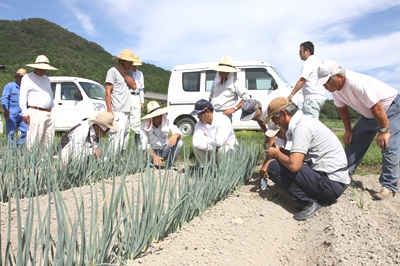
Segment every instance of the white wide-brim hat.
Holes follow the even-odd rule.
[[[168,107],[161,108],[157,101],[150,101],[147,105],[147,115],[141,118],[143,120],[151,118],[167,113],[170,109],[169,105]]]
[[[114,115],[108,112],[104,111],[99,111],[95,117],[92,117],[88,119],[88,120],[100,125],[107,127],[115,131],[118,131],[119,129],[118,125],[114,119]]]
[[[222,56],[220,60],[218,65],[216,66],[212,66],[209,68],[217,71],[220,72],[229,72],[229,73],[233,72],[237,72],[238,70],[237,68],[232,65],[232,59],[228,56]]]
[[[49,70],[58,70],[58,69],[50,65],[49,62],[48,58],[44,55],[38,55],[36,59],[34,64],[26,64],[26,66],[38,69]]]

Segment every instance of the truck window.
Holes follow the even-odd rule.
[[[82,99],[82,96],[79,90],[75,84],[76,83],[70,82],[64,82],[66,83],[61,83],[61,99],[64,100],[75,100]]]
[[[182,83],[183,89],[184,91],[193,92],[199,92],[200,90],[200,76],[201,72],[187,72],[182,74]]]
[[[262,68],[248,68],[250,69],[245,69],[246,82],[246,86],[248,90],[273,90],[277,89],[277,85],[273,77],[268,73],[266,69]]]

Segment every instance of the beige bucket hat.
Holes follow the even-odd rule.
[[[114,115],[108,112],[104,111],[99,111],[95,117],[92,117],[88,119],[88,120],[93,122],[107,127],[113,130],[118,131],[119,128],[118,125],[114,119]]]
[[[135,60],[133,61],[133,65],[135,66],[139,66],[142,65],[142,61],[140,60],[139,56],[135,55],[134,58],[135,56]]]
[[[27,74],[26,70],[22,68],[18,69],[13,75],[15,77],[19,77],[24,75]]]
[[[168,107],[161,108],[158,102],[154,101],[150,101],[147,105],[147,115],[143,117],[142,116],[142,120],[151,118],[167,113],[170,109],[169,105]]]
[[[129,49],[126,49],[122,50],[119,57],[115,56],[112,59],[114,60],[119,59],[127,61],[133,62],[135,61],[135,57],[134,53],[130,50]]]
[[[34,64],[26,64],[26,66],[38,69],[49,70],[58,70],[58,69],[50,65],[48,58],[44,55],[38,55],[36,59]]]
[[[210,68],[219,72],[236,72],[239,70],[235,67],[233,67],[232,63],[232,59],[228,56],[222,56],[220,60],[218,65],[216,66],[211,66]]]

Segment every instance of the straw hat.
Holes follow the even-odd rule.
[[[140,56],[134,55],[135,60],[133,62],[133,66],[138,66],[142,65],[142,62],[139,57]]]
[[[13,76],[16,77],[20,77],[26,74],[27,74],[26,70],[22,68],[19,69],[15,72]]]
[[[268,115],[267,117],[264,121],[264,124],[268,124],[268,123],[273,115],[284,109],[286,107],[293,103],[293,102],[289,100],[285,97],[277,97],[271,101],[268,106],[267,113],[268,111]]]
[[[220,60],[218,65],[216,66],[211,66],[210,68],[219,72],[237,72],[238,70],[237,68],[232,66],[232,59],[228,56],[222,56]]]
[[[113,60],[118,59],[124,60],[127,61],[134,62],[136,60],[135,57],[134,53],[130,50],[128,49],[126,49],[121,52],[119,57],[116,56],[112,58]]]
[[[105,126],[116,131],[118,131],[119,128],[118,125],[114,119],[114,115],[108,112],[104,111],[99,111],[95,117],[92,117],[88,119],[88,120],[93,122],[97,124]]]
[[[26,66],[38,69],[49,70],[58,70],[58,69],[50,65],[49,62],[48,58],[44,55],[38,55],[36,59],[34,64],[26,64]]]
[[[143,117],[142,116],[142,120],[151,118],[167,113],[170,108],[171,107],[167,107],[161,108],[157,101],[150,101],[147,105],[147,115]]]

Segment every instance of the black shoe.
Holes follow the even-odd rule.
[[[293,218],[297,220],[305,220],[311,217],[317,212],[323,208],[319,203],[315,202],[312,204],[308,205],[304,207],[302,211],[294,215]]]

